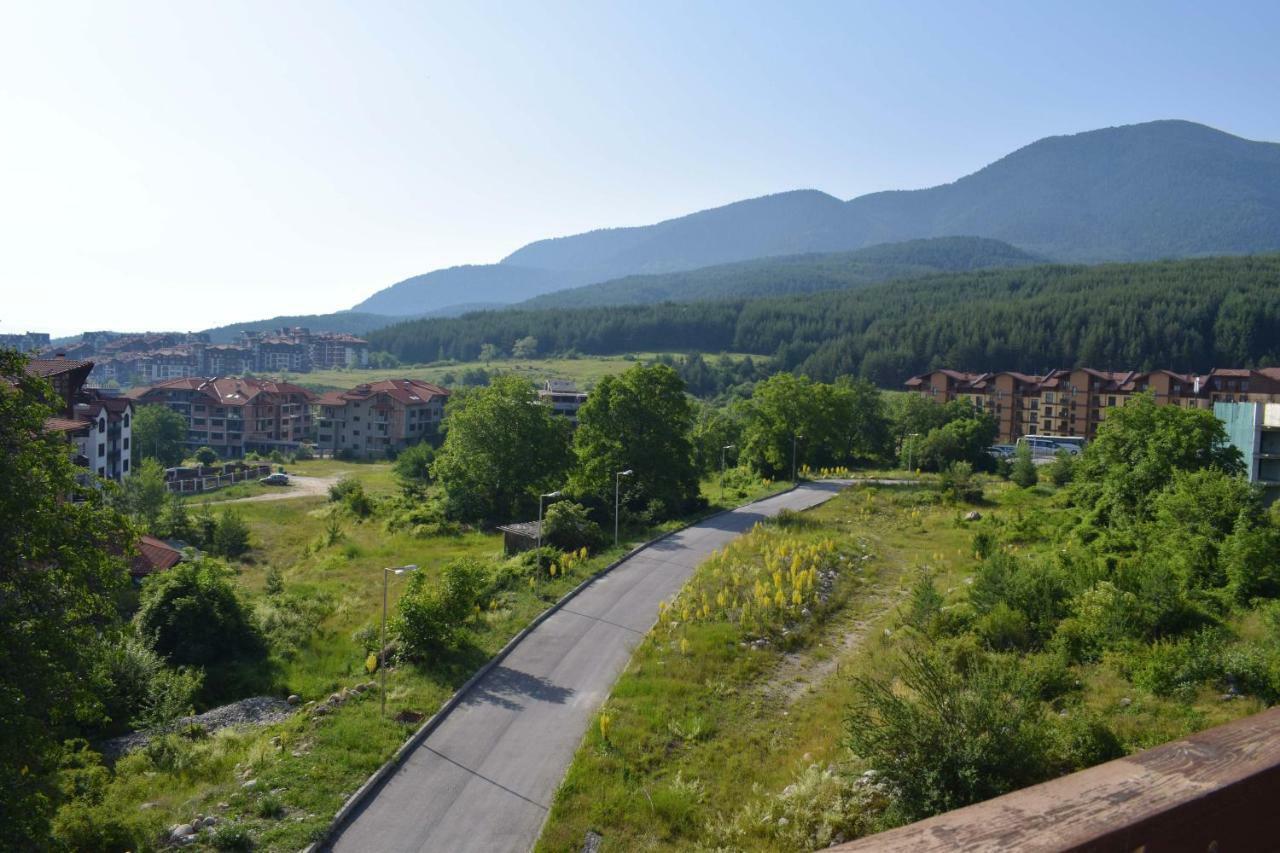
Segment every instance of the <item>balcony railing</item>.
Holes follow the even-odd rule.
[[[1280,850],[1280,706],[1171,743],[900,828],[832,848],[841,851],[911,851],[921,853],[962,850],[1107,851],[1251,851]]]

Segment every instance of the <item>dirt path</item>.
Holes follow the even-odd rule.
[[[314,477],[290,475],[290,483],[286,486],[272,487],[273,491],[259,495],[216,502],[222,504],[274,501],[327,495],[329,487],[339,481],[347,472],[339,472],[326,477]]]

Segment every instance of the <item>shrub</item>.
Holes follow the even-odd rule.
[[[1070,484],[1074,477],[1075,467],[1075,455],[1065,450],[1060,450],[1055,455],[1054,461],[1047,466],[1050,480],[1055,485],[1061,487]]]
[[[972,541],[972,547],[974,555],[979,559],[985,560],[993,554],[996,550],[997,542],[995,535],[988,531],[980,531],[974,534]]]
[[[314,454],[309,445],[302,444],[298,448],[292,455],[294,461],[308,461],[315,458]]]
[[[456,643],[459,627],[485,595],[489,585],[488,574],[484,565],[478,561],[470,559],[458,559],[446,564],[441,571],[439,581],[433,584],[424,573],[414,573],[399,603],[395,632],[410,651],[419,654]]]
[[[224,823],[216,827],[212,835],[211,842],[216,849],[223,851],[248,851],[252,849],[252,838],[246,829],[238,824],[230,823]]]
[[[343,505],[355,515],[360,518],[364,518],[371,514],[373,507],[372,501],[365,492],[362,484],[358,479],[351,477],[344,477],[329,487],[329,500]]]
[[[194,456],[195,460],[204,466],[209,466],[213,465],[219,461],[219,455],[210,447],[206,446],[202,446],[195,451]]]
[[[230,558],[238,558],[248,551],[250,546],[250,538],[249,529],[239,514],[231,509],[226,509],[221,514],[212,537],[212,550],[217,554]]]
[[[264,656],[266,650],[261,633],[231,582],[228,570],[207,559],[179,564],[167,572],[149,577],[143,584],[140,607],[133,620],[141,636],[148,639],[155,650],[173,664],[203,666],[242,659],[256,659]]]
[[[126,636],[105,647],[103,657],[104,674],[107,688],[101,695],[105,710],[115,729],[126,723],[130,728],[147,728],[163,725],[185,714],[191,713],[193,701],[201,686],[202,674],[197,670],[175,670],[166,666],[162,658],[137,637]]]
[[[396,459],[393,469],[404,491],[411,495],[420,494],[431,482],[430,468],[435,458],[435,450],[428,442],[422,441],[405,449]]]
[[[560,501],[547,508],[544,521],[543,540],[562,551],[576,551],[584,546],[590,551],[598,550],[606,540],[600,526],[589,518],[587,509],[580,504],[568,501]]]
[[[983,496],[981,484],[973,477],[973,466],[967,462],[953,462],[942,471],[939,482],[941,491],[948,499],[959,502],[967,502],[971,503],[981,501]]]
[[[276,596],[282,594],[285,590],[283,576],[278,567],[272,566],[267,569],[264,581],[264,587],[265,591],[268,596]]]
[[[275,794],[267,793],[258,800],[255,806],[255,814],[259,817],[265,819],[278,819],[284,815],[286,810],[284,804]]]
[[[1010,475],[1010,479],[1017,485],[1023,488],[1029,488],[1037,484],[1039,478],[1037,468],[1033,460],[1030,446],[1025,443],[1020,443],[1016,449]]]
[[[1046,779],[1054,773],[1054,758],[1039,699],[1015,668],[981,660],[963,674],[949,667],[934,652],[910,650],[905,653],[900,675],[906,692],[896,689],[892,681],[861,678],[856,680],[857,694],[846,721],[847,744],[885,780],[893,794],[892,817],[908,822],[989,798]]]

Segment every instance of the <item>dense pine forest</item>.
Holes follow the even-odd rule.
[[[476,360],[484,346],[500,352],[531,335],[542,353],[597,355],[647,351],[730,351],[775,356],[775,369],[794,370],[824,381],[849,373],[892,388],[911,375],[941,365],[968,370],[1011,369],[1038,372],[1053,366],[1084,364],[1100,368],[1205,370],[1213,366],[1253,366],[1280,362],[1280,254],[1095,266],[1053,265],[941,275],[862,288],[766,299],[555,310],[478,312],[459,318],[410,321],[371,334],[371,344],[405,361]]]

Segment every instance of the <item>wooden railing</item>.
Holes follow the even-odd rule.
[[[1165,851],[1205,851],[1209,853],[1280,850],[1280,711],[1278,707],[1140,753],[890,831],[832,848],[841,851],[1116,851],[1154,853]]]

